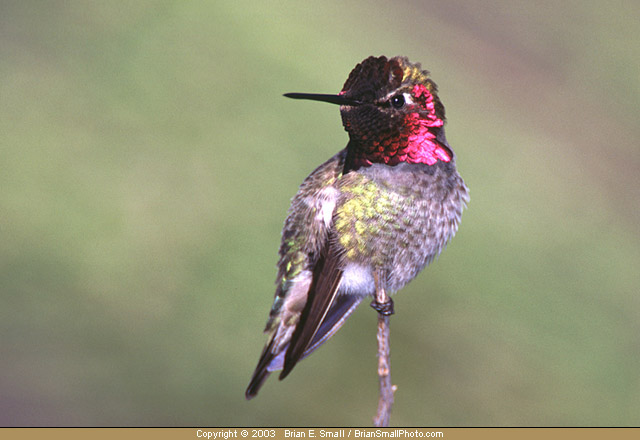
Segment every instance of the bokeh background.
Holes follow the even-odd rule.
[[[396,314],[392,319],[392,377],[398,388],[391,424],[457,426],[636,425],[640,423],[640,128],[640,6],[635,1],[466,1],[164,2],[3,1],[0,9],[0,425],[98,426],[370,425],[377,402],[375,311],[362,306],[333,340],[304,362],[282,383],[272,377],[255,400],[246,403],[243,393],[265,340],[261,332],[272,300],[279,234],[290,199],[305,176],[348,142],[336,106],[282,99],[284,91],[337,92],[355,64],[370,55],[404,55],[430,69],[447,108],[449,140],[458,155],[458,166],[472,193],[459,233],[444,254],[396,297]]]

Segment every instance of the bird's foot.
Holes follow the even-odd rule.
[[[375,309],[378,313],[385,316],[389,316],[394,314],[394,303],[392,299],[388,297],[388,301],[383,303],[379,303],[375,298],[371,303],[371,307]]]

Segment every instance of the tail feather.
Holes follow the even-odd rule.
[[[255,397],[266,380],[270,374],[269,370],[264,369],[259,371],[257,371],[252,378],[250,383],[246,390],[245,395],[246,400],[250,400]]]
[[[305,358],[318,348],[338,331],[359,304],[363,298],[358,296],[350,295],[339,295],[325,317],[313,339],[300,359]],[[289,343],[278,353],[271,352],[274,347],[273,338],[264,349],[245,394],[246,399],[249,400],[255,397],[271,372],[283,369],[285,353],[289,348]]]
[[[265,346],[253,375],[245,393],[245,398],[249,400],[256,396],[258,392],[270,374],[270,370],[268,368],[275,356],[272,350],[275,338],[272,337],[269,343]]]
[[[304,352],[303,359],[317,349],[321,345],[333,336],[342,326],[346,320],[360,303],[364,297],[352,295],[339,295],[336,299],[306,351]]]

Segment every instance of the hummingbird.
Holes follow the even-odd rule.
[[[463,209],[468,201],[468,189],[457,171],[454,153],[445,136],[445,110],[429,72],[401,56],[391,58],[371,56],[355,66],[339,94],[288,93],[285,97],[325,102],[339,105],[343,125],[349,137],[347,146],[313,171],[303,182],[293,199],[282,231],[275,296],[264,332],[269,336],[245,394],[246,399],[254,398],[271,372],[282,370],[279,377],[282,381],[299,361],[309,355],[335,334],[364,298],[375,297],[378,288],[394,294],[408,283],[440,253],[457,231]],[[382,313],[393,313],[392,308],[378,303],[374,300],[371,305]]]

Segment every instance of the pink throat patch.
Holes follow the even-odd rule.
[[[407,156],[406,161],[410,163],[425,163],[428,165],[433,165],[439,160],[448,163],[451,159],[449,152],[436,141],[436,135],[428,128],[435,127],[442,127],[443,121],[436,118],[434,112],[434,119],[425,119],[420,117],[418,113],[412,113],[407,116],[407,124],[413,127],[412,134],[408,137],[407,148]]]
[[[412,88],[412,93],[415,105],[421,109],[421,114],[417,112],[409,113],[405,118],[404,124],[408,129],[409,136],[405,140],[402,136],[399,140],[402,148],[398,148],[398,154],[385,158],[384,162],[388,164],[393,165],[403,161],[410,163],[424,163],[428,165],[433,165],[438,161],[449,162],[451,159],[449,152],[436,141],[436,135],[429,129],[443,127],[444,121],[437,117],[435,110],[435,106],[432,94],[424,84],[417,84]],[[423,113],[428,112],[426,116]]]
[[[417,84],[412,90],[415,106],[419,108],[420,112],[407,113],[404,122],[405,129],[403,134],[396,138],[390,138],[375,140],[363,157],[356,161],[359,166],[367,166],[373,163],[384,163],[390,165],[396,165],[402,162],[413,163],[423,163],[429,165],[433,165],[439,161],[450,162],[451,158],[450,151],[437,141],[433,129],[443,127],[444,121],[437,117],[432,94],[423,84]]]
[[[436,135],[430,131],[424,119],[419,118],[418,113],[411,113],[407,117],[415,120],[416,126],[410,135],[401,137],[392,142],[374,142],[369,151],[356,160],[357,166],[368,166],[374,163],[384,163],[388,165],[396,165],[403,162],[412,163],[423,163],[429,165],[433,165],[439,161],[446,162],[451,162],[450,152],[436,141]]]

